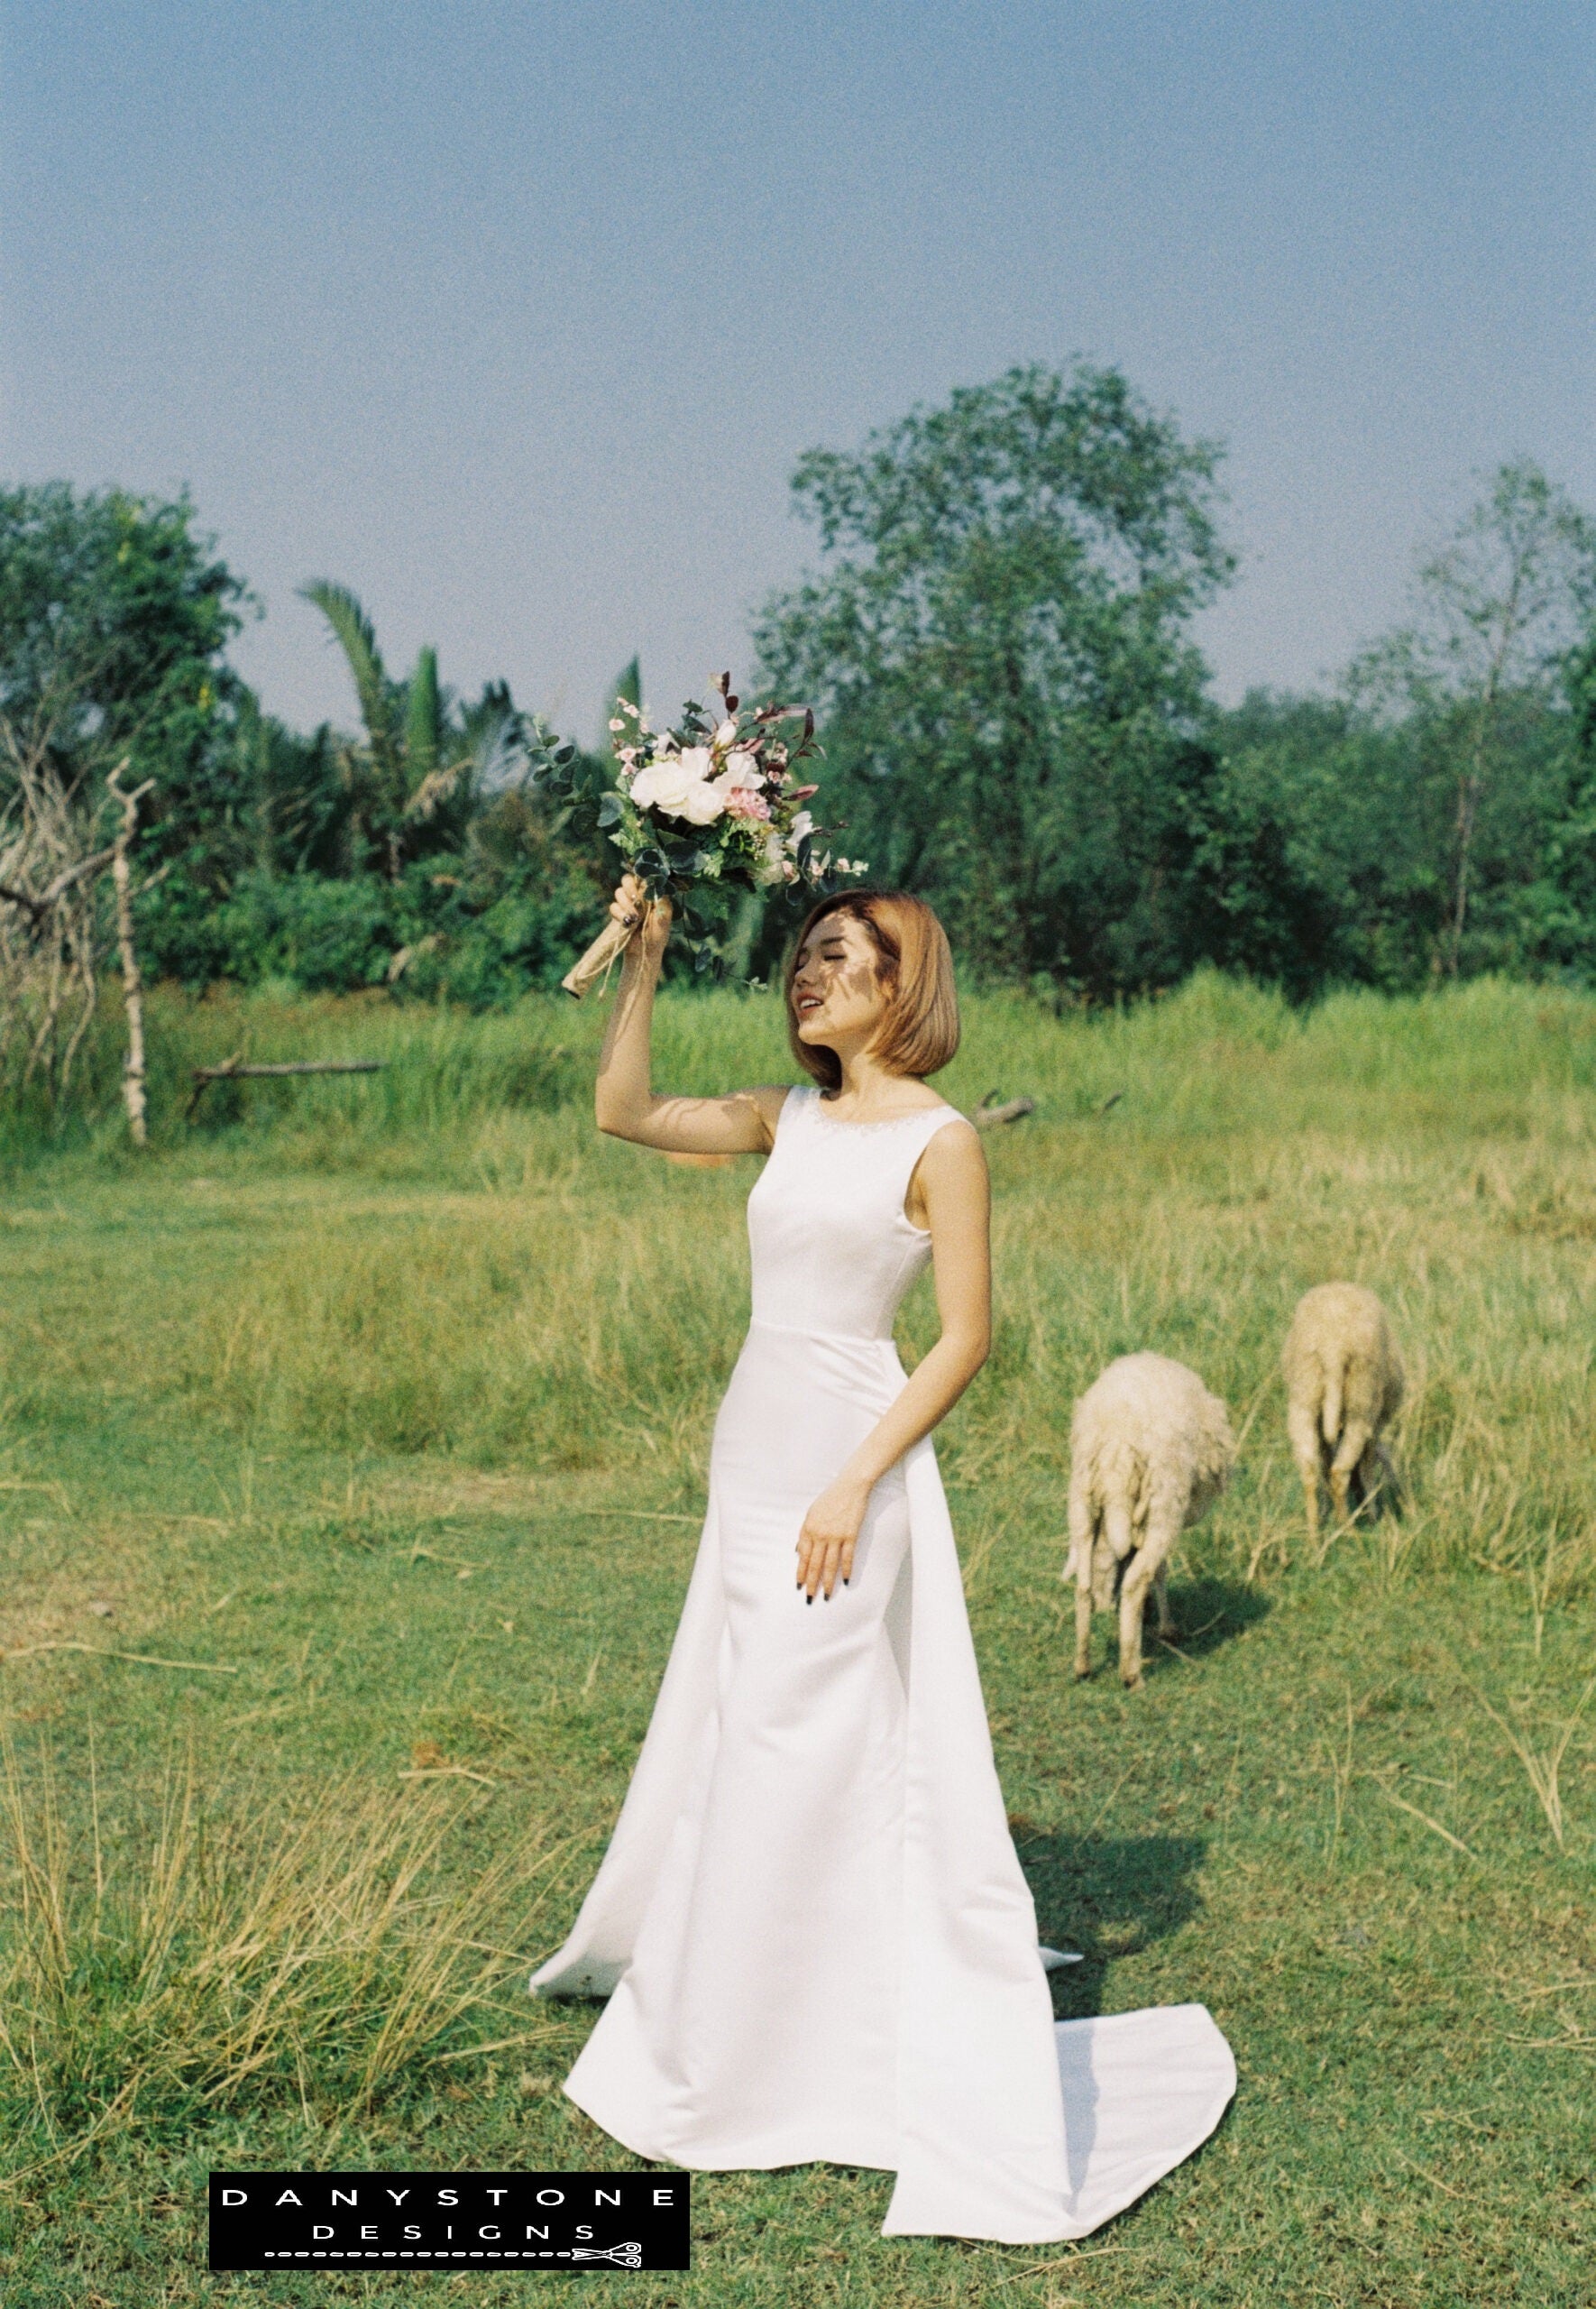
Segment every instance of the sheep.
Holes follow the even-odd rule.
[[[1174,1634],[1166,1593],[1166,1562],[1181,1531],[1196,1522],[1226,1485],[1236,1451],[1226,1408],[1187,1366],[1152,1352],[1124,1356],[1110,1365],[1078,1402],[1073,1412],[1069,1509],[1070,1548],[1066,1574],[1076,1582],[1076,1677],[1089,1674],[1091,1614],[1119,1606],[1119,1676],[1128,1689],[1141,1688],[1142,1614],[1150,1586],[1156,1595],[1160,1637]]]
[[[1359,1505],[1372,1497],[1382,1476],[1396,1494],[1398,1478],[1381,1434],[1402,1403],[1404,1371],[1386,1311],[1372,1290],[1337,1281],[1317,1286],[1304,1293],[1296,1309],[1284,1346],[1282,1361],[1288,1393],[1288,1432],[1303,1486],[1310,1541],[1319,1537],[1321,1484],[1327,1486],[1337,1519],[1347,1519],[1350,1489],[1356,1481]]]

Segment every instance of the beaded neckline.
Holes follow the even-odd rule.
[[[827,1118],[824,1108],[823,1095],[817,1086],[808,1092],[807,1104],[818,1121],[828,1130],[847,1130],[872,1133],[897,1128],[911,1120],[922,1121],[930,1116],[951,1116],[959,1111],[943,1100],[934,1107],[909,1110],[901,1115],[875,1121],[859,1121],[846,1118]]]

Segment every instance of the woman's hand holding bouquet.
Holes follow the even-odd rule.
[[[609,909],[611,925],[619,925],[627,934],[621,944],[633,947],[646,965],[657,969],[663,959],[672,923],[671,900],[663,897],[651,900],[646,887],[637,876],[629,872],[623,877]]]

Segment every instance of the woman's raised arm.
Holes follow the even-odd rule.
[[[780,1087],[763,1087],[713,1099],[658,1096],[651,1087],[651,1034],[654,998],[672,923],[669,901],[656,899],[648,907],[641,933],[625,950],[619,987],[601,1054],[595,1092],[595,1118],[601,1132],[664,1151],[695,1153],[764,1153],[770,1148],[785,1091]],[[643,911],[647,897],[642,883],[628,874],[619,887],[610,912],[618,921],[629,922]]]

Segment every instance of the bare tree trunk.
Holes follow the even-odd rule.
[[[133,1144],[142,1148],[147,1145],[146,1071],[142,983],[133,932],[129,852],[137,829],[139,802],[154,783],[150,779],[128,794],[118,784],[125,761],[109,774],[106,786],[123,807],[123,824],[115,842],[112,860],[116,926],[127,1021],[128,1042],[124,1068],[124,1091]]]

